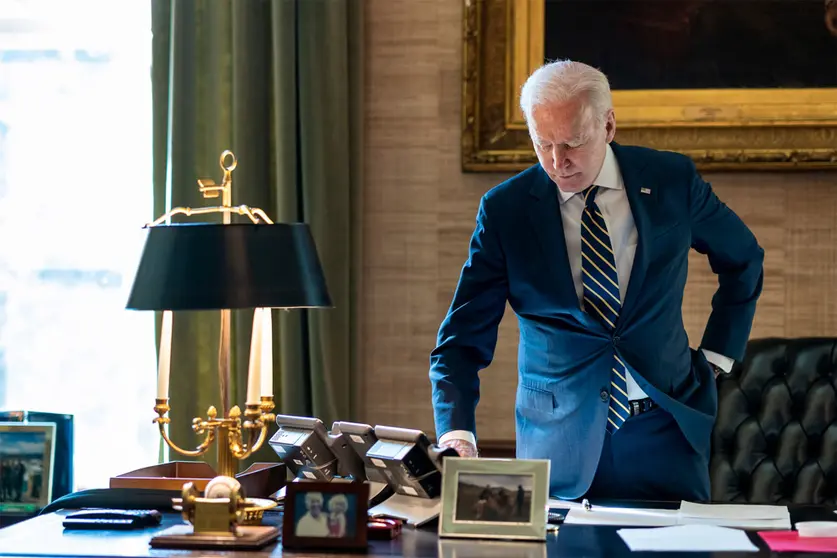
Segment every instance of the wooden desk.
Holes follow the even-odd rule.
[[[317,558],[332,557],[340,554],[311,552],[283,552],[280,544],[275,544],[257,552],[192,551],[151,549],[148,543],[153,534],[181,521],[178,514],[167,514],[162,526],[154,529],[131,531],[63,531],[62,523],[65,512],[58,512],[26,521],[0,530],[0,556],[19,556],[38,557],[42,556],[91,557],[154,557],[171,556],[190,558],[201,556],[226,557],[294,557]],[[439,540],[434,529],[426,530],[406,529],[397,541],[371,541],[367,556],[378,558],[396,556],[411,558],[538,558],[578,557],[607,558],[632,555],[612,527],[565,525],[545,543],[518,543],[456,540]],[[792,521],[835,519],[833,511],[829,508],[811,506],[791,508]],[[751,534],[752,541],[761,549],[758,553],[724,553],[725,558],[760,558],[772,556],[763,542],[757,535]],[[692,558],[707,558],[708,553],[653,553],[653,558],[672,558],[676,556]],[[264,523],[279,524],[282,515],[267,513]],[[804,554],[804,558],[812,558],[826,555]]]

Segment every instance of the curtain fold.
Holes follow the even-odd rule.
[[[275,400],[277,413],[320,417],[328,428],[334,420],[356,420],[355,327],[359,272],[351,263],[359,261],[359,196],[362,173],[362,2],[351,0],[152,0],[154,135],[154,218],[173,206],[205,206],[218,200],[203,200],[196,182],[199,177],[220,180],[219,156],[225,148],[234,151],[239,164],[233,172],[233,203],[262,208],[275,222],[307,222],[311,227],[335,307],[330,309],[273,311]],[[209,404],[221,408],[217,372],[219,312],[179,312],[174,315],[170,398],[171,436],[180,446],[191,447],[197,440],[191,429],[192,417],[204,417]],[[243,408],[253,311],[233,311],[231,403]],[[277,456],[266,446],[249,461],[277,461]],[[203,459],[215,464],[214,447]],[[181,217],[175,221],[195,222],[196,217]],[[172,452],[170,460],[186,459]],[[221,219],[201,216],[202,221]]]

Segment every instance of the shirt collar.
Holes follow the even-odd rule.
[[[623,181],[617,160],[609,143],[606,146],[606,154],[600,171],[593,184],[604,188],[617,189],[623,189]],[[562,205],[576,194],[576,193],[562,191],[558,187],[559,197],[559,201]]]

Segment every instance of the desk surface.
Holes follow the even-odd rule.
[[[318,558],[332,556],[336,554],[307,551],[283,551],[280,544],[274,544],[256,552],[195,551],[151,549],[148,544],[151,537],[158,532],[180,522],[179,514],[167,514],[162,525],[158,528],[133,531],[64,531],[62,525],[64,511],[35,518],[0,530],[0,556],[127,557],[150,557],[173,556],[187,558],[209,555],[231,557],[293,557]],[[378,558],[393,556],[413,558],[534,558],[645,556],[656,558],[671,558],[675,556],[687,556],[691,558],[710,558],[713,553],[631,553],[612,527],[563,525],[558,533],[549,535],[546,543],[521,543],[457,540],[451,539],[439,540],[434,529],[405,529],[400,538],[394,541],[371,541],[367,556]],[[771,556],[795,556],[809,558],[828,555],[818,554],[771,554],[762,540],[753,532],[751,538],[760,551],[756,553],[723,553],[725,558],[755,558]],[[790,508],[793,522],[826,518],[833,519],[833,510],[812,506]],[[282,516],[268,513],[265,518],[266,524],[278,524]]]

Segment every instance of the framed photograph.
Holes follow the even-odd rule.
[[[457,537],[532,540],[546,540],[547,510],[550,462],[544,460],[446,458],[444,464],[441,511],[439,525],[439,537]]]
[[[367,545],[367,533],[369,486],[365,483],[355,482],[320,482],[300,481],[287,484],[284,505],[283,534],[282,546],[291,549],[309,548],[353,549],[365,549]]]
[[[55,423],[6,423],[0,422],[0,513],[34,513],[48,505],[52,498],[52,476],[55,441]]]
[[[689,154],[701,169],[731,170],[754,169],[837,168],[837,0],[464,0],[462,158],[464,171],[517,172],[537,162],[519,105],[519,90],[532,71],[550,59],[574,59],[601,69],[611,81],[617,125],[616,141]]]

